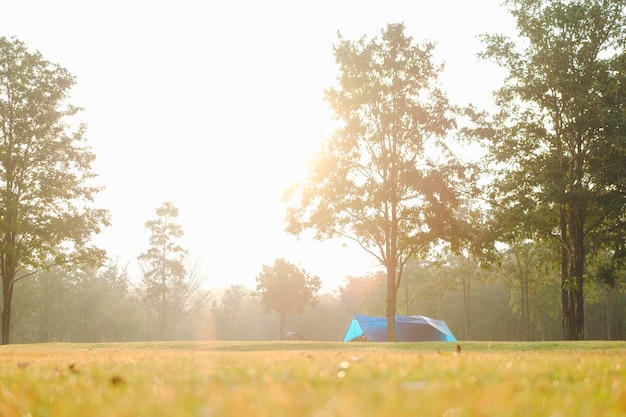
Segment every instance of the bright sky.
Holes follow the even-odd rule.
[[[138,255],[148,248],[148,233],[143,224],[155,217],[155,209],[167,200],[178,206],[185,235],[182,245],[203,263],[210,288],[241,284],[252,289],[262,266],[282,257],[321,278],[326,290],[335,290],[345,276],[361,274],[377,269],[372,256],[344,242],[315,242],[307,235],[298,240],[284,232],[284,208],[280,199],[284,189],[303,175],[305,165],[328,130],[330,115],[323,101],[323,90],[333,84],[337,74],[332,51],[339,30],[346,39],[375,36],[389,23],[405,22],[406,31],[415,41],[434,40],[439,61],[447,65],[441,79],[451,101],[461,104],[472,102],[485,106],[498,81],[493,65],[478,62],[475,54],[481,49],[476,34],[511,32],[512,20],[496,0],[380,1],[363,0],[300,2],[283,0],[214,2],[185,0],[170,1],[112,0],[101,2],[78,0],[24,0],[4,2],[0,15],[0,36],[17,37],[32,50],[39,50],[46,59],[59,63],[78,78],[71,102],[85,108],[79,118],[88,124],[88,139],[98,159],[93,168],[106,190],[98,196],[97,207],[109,209],[114,223],[95,242],[136,272]]]

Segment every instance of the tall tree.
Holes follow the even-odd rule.
[[[256,290],[261,298],[261,304],[266,312],[275,311],[279,317],[279,337],[283,337],[288,316],[301,313],[308,307],[316,304],[316,295],[321,286],[321,281],[317,276],[313,276],[293,264],[281,259],[277,259],[273,266],[264,265],[261,272],[256,276],[257,286]]]
[[[560,256],[564,339],[584,339],[584,299],[583,295],[586,251],[591,240],[598,238],[598,231],[610,223],[622,222],[626,194],[615,183],[623,173],[626,148],[624,141],[624,99],[620,68],[615,68],[615,57],[624,57],[626,13],[624,0],[510,0],[506,2],[517,23],[519,40],[515,42],[503,35],[485,35],[483,40],[487,47],[481,56],[493,60],[509,71],[504,86],[497,92],[496,100],[501,112],[496,116],[497,128],[490,146],[490,152],[499,169],[492,196],[501,213],[515,213],[520,222],[530,223],[541,233],[557,239],[561,248]]]
[[[80,109],[68,103],[70,90],[75,85],[75,78],[65,69],[44,59],[39,52],[31,52],[20,40],[1,37],[0,42],[0,269],[3,297],[2,324],[2,344],[10,343],[11,308],[14,285],[17,280],[53,266],[67,266],[76,263],[98,264],[104,257],[104,251],[90,245],[91,236],[109,223],[108,211],[90,207],[94,196],[102,188],[91,185],[95,175],[90,169],[95,157],[85,140],[86,126],[82,124],[72,131],[71,122]]]
[[[286,198],[291,201],[287,213],[288,231],[297,235],[307,228],[316,229],[316,239],[341,237],[353,240],[385,266],[387,277],[386,314],[388,322],[388,340],[395,340],[396,297],[405,263],[438,238],[454,234],[454,217],[450,209],[457,204],[454,180],[460,172],[459,167],[449,163],[449,154],[443,140],[454,125],[452,107],[439,87],[437,78],[443,67],[433,63],[434,43],[414,44],[412,38],[405,35],[405,24],[389,24],[375,39],[350,41],[340,37],[334,52],[340,72],[337,86],[326,90],[325,97],[337,120],[337,129],[325,143],[312,165],[306,181],[290,190]]]
[[[170,202],[164,202],[156,211],[157,218],[146,222],[145,227],[150,230],[149,249],[138,257],[141,266],[143,277],[142,286],[145,306],[149,317],[155,326],[158,336],[161,340],[173,337],[175,331],[189,311],[193,304],[200,288],[202,277],[194,267],[189,275],[183,263],[188,253],[177,242],[184,234],[182,226],[175,221],[180,211]]]

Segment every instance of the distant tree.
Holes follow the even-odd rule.
[[[53,266],[67,267],[79,263],[99,264],[104,258],[105,252],[90,245],[91,236],[110,223],[108,211],[89,207],[94,195],[102,189],[89,184],[95,176],[90,169],[95,156],[85,142],[86,127],[83,123],[71,131],[71,119],[80,109],[68,103],[69,93],[75,82],[74,77],[65,69],[44,59],[39,52],[30,52],[20,40],[1,37],[0,42],[0,269],[3,297],[2,324],[2,344],[10,344],[11,308],[14,285],[16,281]]]
[[[533,334],[531,325],[533,300],[538,292],[552,282],[558,281],[558,270],[554,261],[554,249],[549,247],[548,242],[538,240],[527,240],[520,242],[513,242],[506,250],[500,271],[505,276],[504,282],[512,289],[512,309],[521,316],[523,340],[533,340]]]
[[[138,337],[139,330],[146,327],[145,317],[141,308],[141,303],[132,290],[127,268],[119,266],[116,261],[109,259],[102,267],[97,269],[74,269],[66,278],[73,288],[75,316],[62,318],[65,322],[72,322],[71,340],[77,342],[112,341],[127,341]]]
[[[336,293],[320,293],[317,297],[318,301],[316,305],[301,314],[290,319],[290,329],[304,336],[307,340],[324,341],[332,341],[343,340],[346,328],[353,315],[341,307]]]
[[[471,304],[473,287],[480,276],[480,265],[477,259],[468,251],[461,250],[456,253],[450,253],[445,258],[440,261],[438,273],[440,277],[439,281],[459,290],[462,296],[463,316],[464,321],[463,326],[463,336],[465,340],[470,340],[471,320]]]
[[[184,235],[182,226],[175,222],[179,214],[178,210],[171,202],[164,202],[156,211],[157,218],[145,223],[146,228],[150,230],[149,249],[138,257],[142,271],[143,279],[141,285],[145,307],[149,318],[153,323],[160,339],[172,338],[177,328],[193,306],[204,276],[197,269],[193,270],[188,274],[184,264],[187,253],[176,241]]]
[[[455,111],[440,88],[437,78],[443,67],[433,63],[434,44],[427,42],[417,45],[404,34],[404,24],[389,24],[378,37],[368,41],[364,37],[356,41],[345,40],[339,34],[339,43],[333,50],[340,70],[337,87],[326,89],[325,97],[338,122],[337,130],[324,144],[304,183],[296,185],[285,197],[291,202],[287,212],[288,231],[297,235],[307,228],[317,230],[316,239],[326,239],[340,236],[354,241],[374,257],[385,267],[387,276],[386,309],[388,340],[395,341],[395,322],[397,290],[401,283],[402,272],[407,260],[428,248],[431,243],[441,238],[450,239],[455,235],[455,219],[453,209],[457,203],[458,178],[465,173],[448,151],[445,140],[455,125],[453,118]]]
[[[349,276],[345,278],[345,284],[339,288],[339,301],[342,308],[353,314],[360,314],[378,316],[382,315],[385,311],[384,296],[386,288],[386,276],[384,271],[379,271],[376,273],[370,273],[364,276]]]
[[[186,267],[185,286],[187,290],[182,294],[186,294],[186,299],[183,300],[185,305],[182,325],[178,326],[174,335],[177,339],[190,340],[213,340],[215,337],[215,329],[212,321],[209,300],[212,292],[203,288],[207,278],[207,274],[204,272],[200,256],[195,257],[186,259]]]
[[[95,289],[100,289],[100,293],[94,295],[104,299],[100,318],[101,326],[99,330],[99,340],[114,341],[127,341],[137,339],[143,318],[139,301],[133,291],[127,266],[121,266],[114,260],[109,259],[103,266],[96,271],[93,278],[96,282]]]
[[[500,111],[495,117],[488,154],[497,169],[490,173],[494,179],[491,197],[500,218],[514,217],[517,223],[531,224],[537,232],[555,239],[560,246],[563,329],[563,338],[573,340],[584,339],[584,286],[586,258],[594,240],[606,239],[606,230],[618,227],[624,230],[626,198],[625,173],[626,146],[624,142],[626,86],[624,48],[626,37],[626,0],[510,0],[506,2],[517,23],[518,35],[517,42],[499,34],[483,36],[486,49],[481,55],[494,61],[508,71],[505,83],[495,96]]]
[[[11,334],[12,343],[41,343],[70,340],[70,332],[78,315],[77,306],[76,288],[68,278],[68,271],[55,267],[48,270],[41,271],[28,279],[16,281],[14,297],[16,302],[14,306]]]
[[[615,295],[624,291],[626,283],[626,266],[623,260],[623,255],[616,254],[614,251],[604,251],[596,252],[593,260],[588,270],[589,277],[591,278],[592,290],[599,294],[599,298],[603,298],[605,321],[605,336],[607,340],[611,340],[615,337],[613,330]]]
[[[127,341],[145,338],[147,328],[140,302],[136,297],[130,286],[127,270],[118,266],[114,261],[108,259],[103,266],[97,269],[87,268],[75,268],[67,270],[56,267],[46,271],[41,271],[31,278],[17,282],[14,296],[16,301],[12,331],[12,341],[20,343],[50,342],[59,341],[77,342],[110,341]]]
[[[243,319],[238,323],[238,331],[237,340],[276,340],[276,322],[277,314],[273,312],[267,315],[267,311],[262,304],[262,300],[254,290],[249,295],[244,298],[242,305],[242,315]]]
[[[225,290],[219,302],[215,299],[212,311],[216,319],[216,326],[221,340],[240,340],[241,338],[239,330],[239,326],[243,317],[243,313],[244,303],[251,293],[243,285],[232,285]]]
[[[275,311],[279,317],[279,338],[284,334],[288,316],[301,313],[308,307],[316,304],[316,295],[321,286],[321,280],[316,276],[311,276],[307,272],[288,262],[283,259],[277,259],[273,266],[264,265],[261,272],[256,277],[257,286],[256,291],[259,296],[265,312]]]
[[[451,288],[456,288],[456,283],[447,276],[442,276],[439,270],[439,264],[432,260],[424,260],[412,259],[407,264],[404,274],[403,280],[399,289],[398,296],[399,310],[405,315],[422,315],[431,316],[437,314],[435,308],[439,300],[443,297],[445,292]]]

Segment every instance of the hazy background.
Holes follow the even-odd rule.
[[[323,90],[333,84],[337,74],[332,50],[339,30],[346,39],[376,36],[388,23],[405,22],[406,33],[418,41],[437,41],[436,58],[447,65],[441,79],[451,101],[462,105],[472,101],[482,107],[489,105],[490,92],[500,84],[499,74],[492,64],[479,63],[475,54],[481,49],[476,34],[512,31],[513,21],[496,0],[400,1],[322,1],[303,3],[279,0],[218,2],[198,1],[25,1],[1,1],[0,36],[17,37],[32,50],[39,50],[45,58],[62,65],[78,78],[71,103],[86,108],[79,118],[88,124],[88,140],[97,156],[94,168],[106,190],[97,197],[97,206],[111,210],[113,224],[95,242],[134,271],[137,256],[148,248],[148,233],[143,224],[155,217],[155,209],[168,200],[180,209],[179,221],[186,233],[182,244],[192,256],[200,258],[209,277],[207,286],[220,288],[239,283],[251,288],[263,264],[272,264],[279,256],[320,277],[326,289],[336,288],[347,274],[358,275],[374,269],[372,257],[342,241],[317,243],[307,234],[299,241],[284,232],[284,208],[280,199],[285,188],[303,176],[305,165],[329,130],[330,114],[323,101]]]

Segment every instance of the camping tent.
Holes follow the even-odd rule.
[[[423,316],[406,316],[396,315],[396,340],[399,342],[422,341],[449,341],[454,342],[456,339],[444,321],[438,320]],[[365,341],[382,342],[387,341],[387,318],[373,317],[361,315],[354,315],[346,331],[343,341]]]

